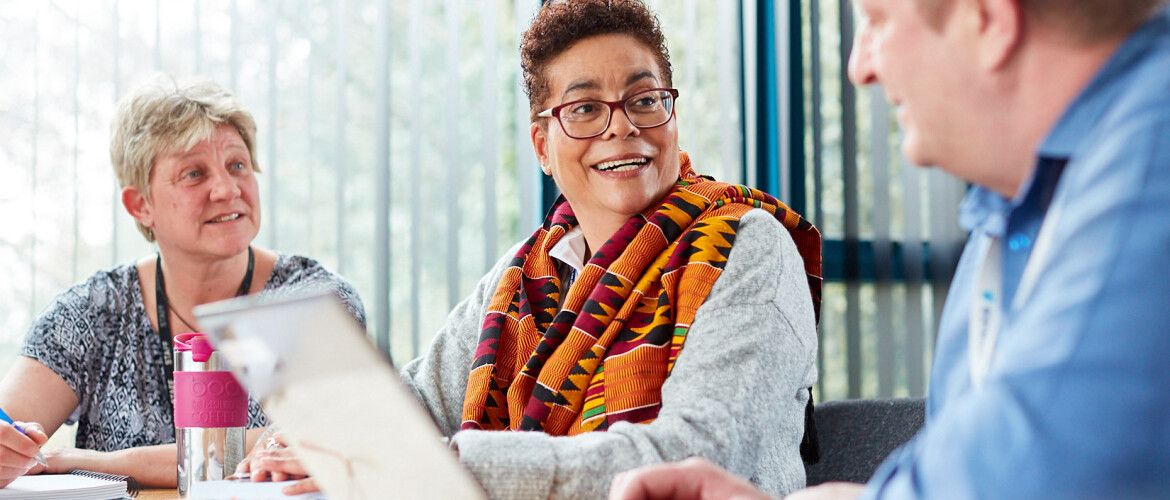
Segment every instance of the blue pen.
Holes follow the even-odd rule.
[[[0,419],[10,424],[17,430],[23,434],[27,436],[27,433],[13,422],[13,420],[0,408]],[[48,467],[47,461],[45,459],[42,453],[38,452],[35,458],[36,462],[42,466]]]

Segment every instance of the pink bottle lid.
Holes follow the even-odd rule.
[[[177,352],[192,352],[192,359],[196,362],[206,362],[214,351],[213,347],[207,340],[205,335],[201,333],[185,333],[174,336],[174,347]]]

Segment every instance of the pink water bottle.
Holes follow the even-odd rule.
[[[175,368],[174,375],[174,419],[178,449],[178,492],[185,498],[194,482],[224,479],[231,476],[239,462],[245,457],[245,433],[248,416],[248,395],[224,365],[219,355],[201,333],[178,334],[174,339]]]

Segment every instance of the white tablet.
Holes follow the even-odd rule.
[[[200,325],[244,387],[260,401],[270,420],[278,426],[326,496],[338,499],[425,498],[486,498],[480,486],[445,444],[431,418],[402,383],[388,359],[374,347],[335,294],[325,291],[301,296],[270,296],[244,297],[197,307],[194,311]]]

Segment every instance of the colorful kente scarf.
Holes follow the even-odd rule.
[[[490,301],[468,381],[464,404],[462,429],[539,430],[557,436],[604,430],[616,422],[648,423],[656,418],[661,407],[661,388],[685,342],[690,325],[724,267],[735,239],[740,217],[755,207],[770,212],[790,231],[804,263],[814,307],[819,312],[821,281],[821,239],[815,227],[767,194],[747,187],[716,182],[696,175],[685,152],[680,154],[680,179],[662,204],[632,218],[592,255],[557,312],[562,286],[555,260],[547,253],[578,221],[563,197],[554,205],[540,229],[517,251]]]

